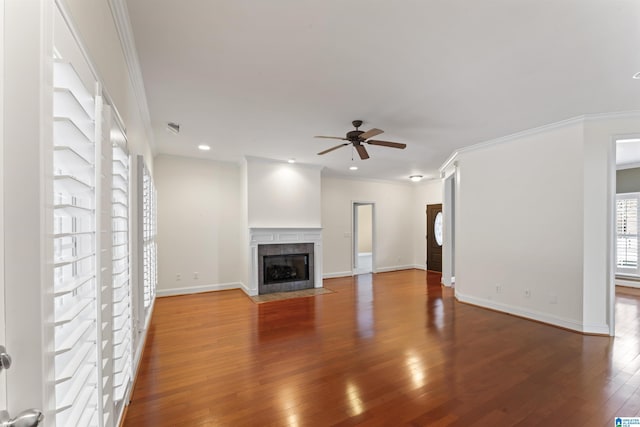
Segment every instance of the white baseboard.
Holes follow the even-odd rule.
[[[549,314],[525,308],[512,306],[491,300],[465,295],[456,290],[455,295],[457,299],[461,302],[502,312],[548,324],[588,334],[609,335],[610,333],[609,326],[605,324],[585,324],[575,320],[564,318]]]
[[[160,297],[182,295],[198,293],[215,291],[233,289],[243,289],[244,285],[240,282],[233,282],[229,283],[195,286],[178,288],[166,289],[157,289],[157,296]]]
[[[352,276],[352,271],[342,271],[344,272],[324,273],[323,275],[323,279],[337,278],[342,277],[347,277]]]
[[[404,270],[412,269],[416,268],[415,265],[411,264],[412,265],[393,266],[387,267],[383,267],[375,269],[375,272],[378,273],[388,272]]]
[[[414,264],[412,267],[412,268],[425,271],[427,270],[427,268],[426,264]]]
[[[623,279],[615,279],[615,284],[618,286],[630,287],[635,288],[640,288],[640,281],[629,280]]]

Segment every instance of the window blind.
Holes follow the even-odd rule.
[[[90,426],[99,424],[98,403],[97,302],[97,265],[96,204],[96,153],[95,98],[82,82],[72,65],[62,59],[56,59],[54,65],[53,124],[54,138],[53,179],[54,203],[53,234],[54,260],[54,336],[55,418],[56,426]]]
[[[638,227],[640,200],[640,194],[634,193],[632,194],[621,194],[617,196],[616,205],[616,265],[618,273],[627,274],[639,274],[638,253]]]
[[[145,164],[142,164],[142,185],[143,211],[142,215],[143,221],[142,227],[143,231],[143,300],[145,310],[149,309],[155,297],[157,282],[157,246],[156,242],[157,228],[156,212],[157,208],[156,201],[156,191],[150,174]]]
[[[112,196],[113,258],[113,346],[114,400],[121,412],[124,398],[131,382],[132,370],[132,307],[130,281],[129,211],[129,157],[124,147],[124,134],[119,128],[111,132],[116,137],[112,140],[113,150]]]

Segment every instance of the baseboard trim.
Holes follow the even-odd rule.
[[[414,264],[412,267],[412,268],[420,270],[427,271],[427,266],[423,264]]]
[[[603,335],[610,336],[609,326],[605,324],[586,324],[570,319],[560,317],[520,307],[516,307],[490,300],[475,297],[463,294],[456,290],[455,295],[456,299],[460,302],[505,313],[526,319],[586,334],[593,335]]]
[[[244,285],[240,282],[232,282],[230,283],[216,284],[195,286],[180,288],[167,289],[157,290],[157,296],[160,297],[183,295],[207,292],[224,290],[235,289],[243,289]]]
[[[353,275],[352,271],[342,271],[344,272],[324,273],[323,275],[323,279],[327,279],[344,277],[348,277]]]
[[[377,268],[375,271],[377,273],[381,273],[388,272],[406,270],[413,269],[417,268],[412,264],[410,265],[394,266]]]
[[[615,279],[615,284],[621,286],[627,287],[636,288],[640,289],[640,281],[631,280],[623,279]]]

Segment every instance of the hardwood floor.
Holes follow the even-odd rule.
[[[157,426],[343,426],[458,425],[491,426],[538,425],[613,426],[614,416],[640,416],[640,297],[619,293],[616,304],[617,338],[587,336],[456,302],[451,290],[439,287],[439,274],[413,270],[324,281],[335,293],[256,305],[239,290],[158,299],[133,397],[124,423],[125,427]]]

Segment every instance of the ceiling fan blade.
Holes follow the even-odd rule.
[[[355,147],[361,159],[364,160],[369,158],[369,156],[365,147],[361,145],[355,145]]]
[[[323,155],[328,153],[332,151],[347,145],[349,145],[349,143],[344,143],[339,145],[338,145],[323,151],[319,152],[318,155]]]
[[[380,134],[384,132],[385,131],[375,128],[373,128],[359,135],[359,138],[362,139],[367,139]]]
[[[372,145],[376,145],[394,148],[402,149],[406,148],[407,145],[403,143],[399,143],[386,141],[374,140],[365,141],[365,142]]]
[[[314,136],[314,138],[332,139],[343,140],[347,140],[346,138],[342,137],[324,136]]]

